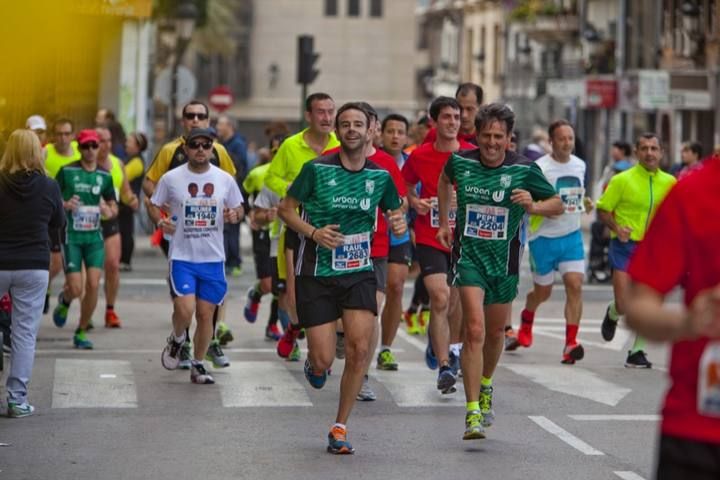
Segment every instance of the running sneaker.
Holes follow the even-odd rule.
[[[296,341],[298,333],[298,328],[290,324],[288,328],[285,331],[281,339],[278,341],[276,350],[278,355],[282,358],[288,358],[292,352],[296,345]]]
[[[369,385],[369,379],[367,375],[365,375],[363,381],[361,388],[355,400],[362,401],[375,401],[377,397],[375,393]]]
[[[467,440],[482,439],[486,438],[483,423],[483,414],[477,410],[466,412],[465,422],[466,428],[463,436],[463,440]]]
[[[344,334],[340,332],[336,332],[336,342],[335,355],[337,359],[345,359],[345,341]]]
[[[398,365],[394,356],[392,352],[388,349],[384,349],[378,354],[377,359],[377,369],[381,370],[390,371],[398,371]]]
[[[523,347],[528,348],[532,345],[533,338],[532,333],[532,324],[521,323],[518,333],[517,338],[519,345]]]
[[[505,330],[505,334],[504,345],[505,351],[515,351],[520,345],[518,341],[516,333],[512,327]]]
[[[181,348],[180,353],[180,360],[178,366],[179,369],[187,370],[191,368],[192,355],[191,351],[192,345],[190,341],[186,339]]]
[[[420,335],[426,335],[430,321],[430,310],[421,310],[418,322],[420,330]]]
[[[438,376],[437,381],[437,389],[441,391],[449,391],[451,387],[455,385],[457,379],[450,366],[444,365],[440,367]]]
[[[429,336],[428,334],[428,343],[425,352],[425,358],[426,364],[430,370],[434,370],[438,368],[438,362],[432,347]]]
[[[601,325],[601,332],[602,336],[605,341],[612,341],[615,335],[616,330],[618,322],[617,320],[612,320],[610,317],[610,305],[608,305],[604,318]]]
[[[256,321],[258,312],[260,306],[260,302],[253,302],[253,296],[255,289],[252,285],[247,292],[247,297],[246,304],[244,308],[244,316],[246,320],[250,323],[254,323]]]
[[[482,425],[485,427],[490,427],[494,423],[495,417],[494,411],[492,407],[493,399],[493,386],[481,386],[480,398],[479,401],[481,410],[482,418]]]
[[[346,429],[336,425],[333,426],[328,435],[328,443],[327,452],[335,454],[353,454],[355,450],[350,443],[346,440],[347,434]]]
[[[293,362],[298,362],[301,358],[301,351],[298,343],[296,342],[290,354],[286,360],[286,361]],[[328,373],[329,375],[329,370]]]
[[[47,291],[46,293],[45,300],[43,308],[43,315],[47,314],[49,312],[50,302],[50,291]]]
[[[282,337],[283,333],[277,325],[278,324],[271,324],[266,327],[265,332],[265,339],[272,341],[279,341]]]
[[[304,340],[306,336],[305,328],[301,328],[298,334],[298,339],[300,340]]]
[[[121,328],[121,324],[120,320],[118,316],[114,310],[106,310],[105,317],[105,328]]]
[[[192,363],[191,368],[191,382],[197,384],[213,384],[215,383],[214,379],[206,370],[202,363]]]
[[[406,311],[403,315],[403,318],[406,324],[406,329],[408,334],[415,335],[420,335],[420,327],[418,321],[418,316],[417,312]]]
[[[231,270],[230,274],[234,277],[240,277],[242,274],[242,267],[240,266],[236,267],[233,267]]]
[[[58,297],[58,303],[53,311],[53,322],[58,328],[62,328],[66,324],[69,307],[60,301],[62,297],[62,291]]]
[[[218,340],[214,338],[211,342],[208,348],[208,350],[205,356],[205,360],[211,361],[214,368],[225,368],[230,366],[230,363],[227,357],[225,356],[223,351]]]
[[[316,389],[321,389],[325,385],[327,378],[327,373],[328,372],[324,371],[320,374],[316,374],[313,369],[308,358],[306,360],[304,367],[304,373],[306,378],[312,387]]]
[[[93,349],[93,345],[91,341],[86,337],[86,332],[82,330],[79,330],[75,332],[73,339],[73,343],[75,348],[86,350],[90,350]]]
[[[570,365],[575,364],[575,362],[584,359],[584,349],[582,345],[578,343],[576,343],[572,345],[567,345],[564,349],[561,363]]]
[[[645,351],[639,350],[634,353],[628,352],[628,355],[624,365],[627,368],[649,369],[652,368],[652,363],[648,360]]]
[[[161,354],[161,363],[164,368],[168,370],[174,370],[178,368],[180,361],[180,353],[184,342],[176,342],[174,336],[171,334],[167,339],[167,343]]]
[[[221,346],[225,346],[234,339],[232,332],[225,322],[218,322],[216,328],[216,337],[219,342]]]
[[[10,418],[21,418],[29,416],[33,414],[35,410],[35,408],[27,402],[21,403],[8,402],[8,406],[7,415]]]
[[[457,355],[451,350],[449,353],[449,365],[453,374],[454,374],[456,378],[458,377],[461,369],[460,361],[460,357]]]

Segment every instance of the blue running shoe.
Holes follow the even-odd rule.
[[[456,378],[458,377],[458,374],[460,370],[460,359],[458,355],[456,355],[453,351],[449,351],[449,366]]]
[[[346,439],[347,434],[346,429],[340,427],[336,425],[331,430],[328,435],[328,443],[327,452],[335,454],[354,454],[354,449],[350,443]]]
[[[443,392],[448,391],[455,385],[456,381],[456,377],[451,368],[451,367],[443,365],[440,369],[438,376],[437,383],[437,389]]]
[[[425,358],[426,364],[430,370],[434,370],[438,368],[438,362],[432,347],[429,337],[428,338],[428,344],[425,351]]]
[[[244,316],[246,320],[250,323],[254,323],[256,321],[258,312],[260,306],[260,302],[255,302],[253,296],[254,298],[255,288],[251,286],[247,294],[247,299],[246,304],[244,308]]]
[[[74,347],[79,349],[86,350],[92,350],[93,346],[92,342],[86,337],[86,332],[82,330],[78,330],[74,335],[73,340]]]
[[[306,360],[304,368],[304,373],[306,378],[312,387],[316,389],[321,389],[326,382],[327,378],[327,372],[325,371],[319,375],[315,374],[311,365],[308,358]]]
[[[53,318],[54,324],[59,328],[63,328],[66,322],[68,314],[69,306],[64,304],[61,300],[62,298],[62,292],[58,297],[58,301],[57,305],[53,311]]]

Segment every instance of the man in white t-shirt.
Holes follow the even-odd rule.
[[[171,287],[174,299],[173,332],[168,339],[161,358],[163,367],[171,370],[177,369],[180,359],[179,354],[194,313],[198,319],[194,340],[194,353],[191,366],[191,382],[202,384],[212,384],[215,380],[206,371],[202,362],[213,335],[212,317],[216,306],[222,303],[227,290],[224,268],[225,257],[223,235],[223,223],[238,223],[243,217],[242,195],[234,178],[209,162],[212,152],[214,135],[212,130],[197,128],[190,131],[183,147],[188,159],[186,164],[169,171],[162,176],[151,199],[152,205],[166,210],[172,220],[162,220],[159,224],[166,235],[172,235],[169,252]]]
[[[572,154],[575,143],[574,129],[565,119],[552,122],[548,130],[552,152],[536,160],[547,179],[555,188],[564,203],[564,213],[556,217],[530,217],[529,242],[531,267],[533,272],[534,288],[527,295],[525,308],[521,313],[521,325],[516,339],[521,347],[530,347],[532,343],[532,326],[537,308],[551,296],[555,271],[560,271],[566,291],[566,341],[562,356],[562,364],[573,364],[584,357],[584,349],[576,338],[582,313],[582,285],[584,280],[585,260],[581,227],[581,215],[592,210],[593,203],[585,194],[584,180],[586,169],[585,162]]]

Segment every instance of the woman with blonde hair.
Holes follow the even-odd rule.
[[[15,130],[9,137],[4,154],[0,160],[0,282],[0,297],[9,292],[12,300],[11,323],[11,366],[6,385],[8,416],[16,418],[32,415],[34,408],[27,401],[28,384],[31,376],[34,359],[36,339],[42,315],[45,294],[47,290],[50,253],[48,239],[49,228],[60,229],[65,225],[65,218],[60,190],[56,182],[45,176],[40,142],[32,130]]]

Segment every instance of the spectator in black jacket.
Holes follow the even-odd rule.
[[[37,333],[40,324],[48,280],[49,260],[50,256],[48,240],[49,228],[59,230],[66,224],[59,185],[44,174],[42,149],[37,136],[30,130],[16,130],[10,135],[5,153],[0,160],[0,281],[0,297],[9,291],[12,299],[11,367],[6,385],[8,410],[8,417],[24,417],[32,414],[34,409],[27,401],[28,384],[32,373]]]

